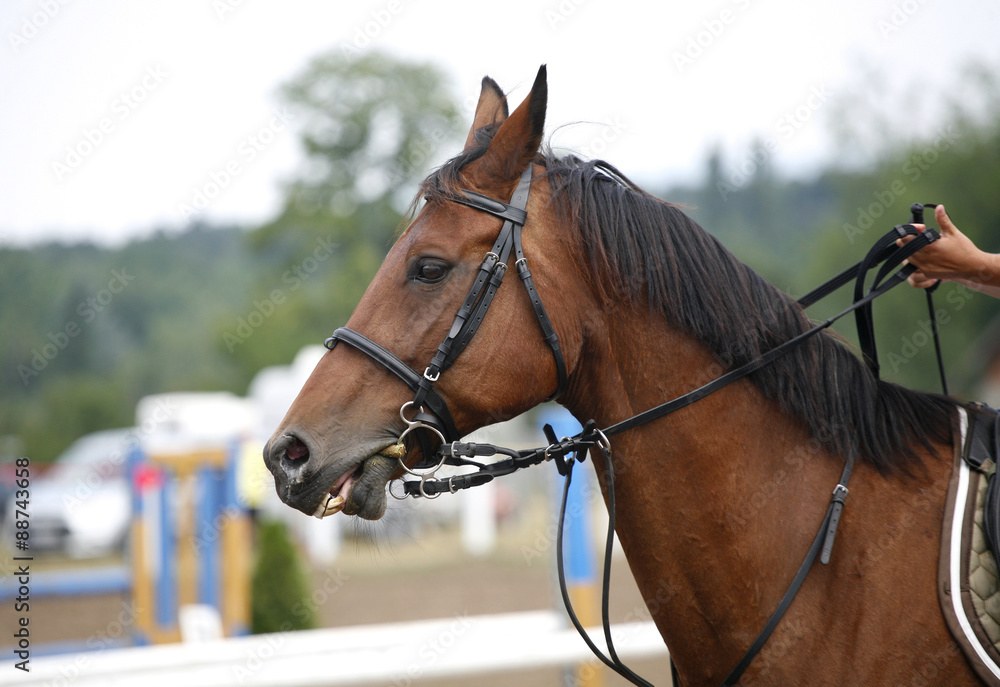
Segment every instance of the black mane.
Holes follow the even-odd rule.
[[[688,332],[713,352],[722,367],[732,369],[759,357],[812,325],[798,304],[734,257],[722,244],[679,209],[646,193],[606,162],[542,154],[537,161],[547,169],[555,205],[580,232],[596,282],[607,297],[647,304],[674,326]],[[815,439],[827,449],[845,456],[852,452],[881,470],[904,469],[916,463],[916,448],[951,442],[951,417],[957,402],[942,396],[914,391],[876,378],[865,365],[837,336],[825,330],[749,377],[767,397],[807,425]],[[482,131],[482,145],[449,161],[425,181],[423,193],[452,195],[460,186],[461,169],[481,155],[491,133]]]

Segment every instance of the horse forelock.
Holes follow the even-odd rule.
[[[451,199],[469,185],[463,172],[474,162],[480,159],[485,154],[494,135],[499,127],[499,122],[479,128],[475,133],[476,144],[449,160],[430,174],[421,184],[415,203],[422,199],[438,201]]]
[[[538,163],[546,169],[555,217],[549,225],[576,233],[567,238],[586,251],[592,281],[605,302],[645,303],[650,310],[705,345],[728,370],[754,360],[812,325],[799,305],[744,264],[678,207],[648,194],[607,162],[555,155],[546,150],[539,154]],[[766,396],[806,424],[815,439],[826,449],[844,456],[853,453],[882,471],[900,470],[907,472],[919,463],[920,448],[933,452],[935,444],[950,442],[955,401],[942,396],[915,391],[878,379],[838,335],[825,330],[749,377]],[[482,156],[496,127],[486,127],[476,134],[477,143],[431,174],[420,189],[423,197],[446,200],[464,188],[463,170]]]

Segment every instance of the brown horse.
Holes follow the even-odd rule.
[[[936,596],[936,571],[957,404],[948,398],[911,391],[877,379],[846,345],[827,331],[811,338],[771,364],[684,409],[613,437],[618,533],[632,572],[685,685],[718,685],[740,659],[780,600],[822,521],[847,454],[858,458],[831,562],[814,567],[781,623],[741,680],[744,685],[979,685],[948,632]],[[522,247],[564,355],[569,384],[558,400],[578,418],[605,427],[689,391],[810,328],[799,305],[744,266],[680,210],[641,191],[606,163],[556,156],[541,148],[547,94],[544,67],[524,102],[509,116],[505,95],[487,77],[464,150],[425,180],[421,193],[426,201],[390,251],[347,325],[421,371],[444,339],[502,220],[454,200],[466,189],[503,202],[510,198],[524,169],[531,168],[532,180]],[[399,409],[414,394],[380,364],[353,346],[338,345],[323,357],[264,451],[281,499],[307,514],[340,511],[370,519],[382,517],[388,482],[402,475],[391,449],[405,428]],[[460,434],[517,415],[546,400],[557,388],[557,367],[525,290],[507,282],[500,287],[476,335],[436,384]],[[404,460],[411,467],[423,456],[410,435]],[[606,494],[605,464],[593,461]]]

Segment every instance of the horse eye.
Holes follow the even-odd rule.
[[[427,260],[418,264],[416,269],[415,278],[419,281],[430,284],[440,282],[447,274],[447,266],[443,261],[437,260]]]

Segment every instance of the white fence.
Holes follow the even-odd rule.
[[[479,616],[460,616],[436,620],[281,633],[193,643],[151,646],[33,659],[30,673],[6,669],[0,676],[0,684],[39,687],[323,687],[376,684],[403,687],[431,678],[468,676],[503,671],[570,665],[591,660],[591,653],[572,627],[566,627],[565,615],[555,610]],[[666,649],[652,621],[615,625],[612,634],[618,654],[624,660],[666,656]],[[604,648],[603,632],[597,627],[590,633],[598,647]]]

